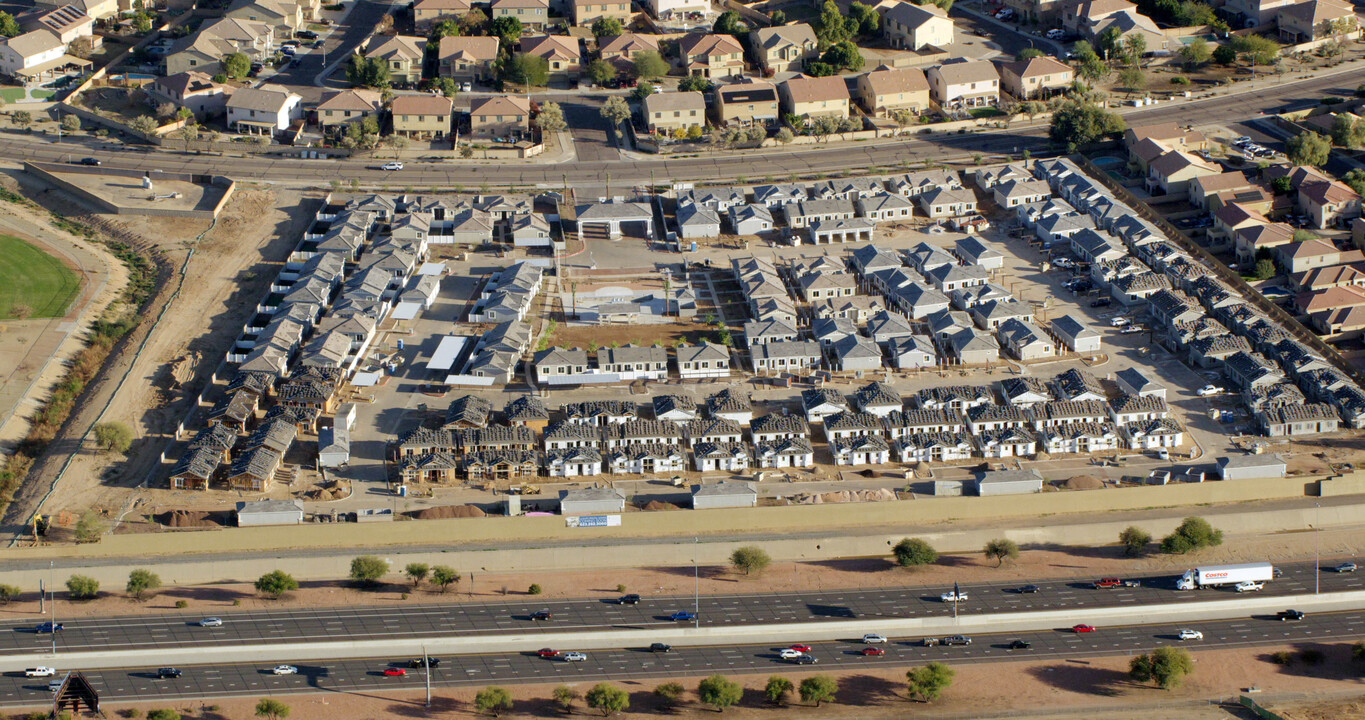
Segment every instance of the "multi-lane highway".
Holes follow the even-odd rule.
[[[935,660],[955,664],[1021,659],[1092,657],[1146,651],[1162,645],[1184,644],[1192,648],[1248,647],[1306,642],[1343,642],[1365,637],[1365,611],[1311,614],[1300,622],[1280,622],[1271,614],[1216,621],[1100,627],[1095,633],[1075,634],[1067,628],[1021,633],[973,635],[970,646],[923,646],[921,637],[891,638],[882,657],[864,657],[859,638],[812,644],[815,666],[797,666],[781,660],[777,651],[804,638],[790,637],[759,645],[679,647],[668,653],[651,653],[644,647],[589,651],[584,662],[541,658],[533,652],[459,655],[445,658],[432,672],[432,685],[449,686],[500,683],[539,683],[686,677],[723,673],[842,670],[913,665]],[[280,677],[270,673],[273,662],[182,667],[182,678],[158,680],[154,661],[142,668],[84,671],[106,701],[143,701],[332,691],[415,690],[426,682],[421,670],[410,670],[404,677],[384,677],[383,670],[391,665],[406,667],[410,656],[294,664],[300,674]],[[0,706],[35,705],[48,701],[47,679],[27,679],[17,672],[0,677]],[[1178,630],[1189,627],[1203,632],[1203,640],[1179,641]],[[1008,644],[1017,639],[1031,643],[1031,648],[1010,650]]]
[[[198,627],[202,615],[172,615],[80,618],[65,623],[56,640],[59,652],[225,646],[229,645],[435,638],[439,637],[641,629],[678,626],[668,616],[677,611],[695,609],[693,596],[644,597],[639,605],[619,605],[613,599],[538,600],[530,597],[515,601],[301,609],[221,614],[222,627]],[[950,586],[705,596],[695,599],[703,626],[740,626],[886,618],[940,618],[953,615],[953,606],[938,599]],[[970,600],[958,605],[959,614],[974,615],[1200,602],[1227,599],[1236,595],[1231,589],[1183,592],[1173,590],[1173,576],[1140,576],[1140,587],[1099,590],[1092,588],[1093,578],[1039,581],[1037,593],[1019,593],[1022,583],[962,585]],[[0,623],[0,656],[50,652],[53,636],[34,632],[34,625],[46,617]],[[1266,586],[1261,595],[1303,595],[1315,592],[1313,563],[1279,565],[1284,575]],[[1365,574],[1321,572],[1321,591],[1338,592],[1365,589]],[[529,614],[546,609],[553,615],[549,621],[532,621]]]

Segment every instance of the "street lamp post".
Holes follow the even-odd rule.
[[[694,537],[694,627],[699,628],[699,568],[698,561],[699,541],[699,537]]]
[[[1320,558],[1320,502],[1315,502],[1315,522],[1314,526],[1315,534],[1315,595],[1320,594],[1320,573],[1321,569]]]

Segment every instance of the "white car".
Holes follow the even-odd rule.
[[[381,166],[381,169],[387,171],[398,171],[403,169],[403,163],[394,161],[396,162],[388,162]]]
[[[31,678],[48,677],[54,676],[56,673],[55,669],[44,666],[37,666],[39,667],[28,668],[24,670],[25,677]]]
[[[272,673],[275,675],[292,675],[297,674],[298,670],[295,666],[287,665],[280,665],[273,668]]]
[[[1240,593],[1245,592],[1262,590],[1264,586],[1264,582],[1246,581],[1238,583],[1235,587],[1236,591]]]
[[[472,92],[472,82],[463,82],[460,87],[460,92]]]
[[[1203,635],[1201,631],[1190,629],[1181,629],[1178,634],[1180,640],[1203,640]]]
[[[883,635],[874,633],[864,634],[862,640],[864,644],[883,644],[888,642],[887,638]]]
[[[1060,39],[1065,35],[1063,30],[1055,28],[1050,30],[1046,34],[1046,38],[1055,40]]]
[[[1168,450],[1164,448],[1157,450],[1157,455],[1158,459],[1163,460],[1170,460],[1170,454]]]
[[[1130,321],[1125,317],[1121,316],[1117,316],[1112,318],[1110,323],[1112,327],[1124,327],[1129,325]]]
[[[947,603],[963,602],[968,600],[968,595],[965,591],[960,593],[950,591],[940,595],[940,601]]]
[[[202,627],[220,627],[223,625],[223,621],[219,618],[215,617],[210,617],[199,620],[198,625]]]
[[[566,662],[581,662],[587,660],[587,656],[584,652],[572,651],[564,653],[561,657]]]
[[[1224,392],[1222,388],[1218,386],[1210,384],[1203,387],[1196,391],[1199,396],[1209,396],[1221,394]]]
[[[779,656],[782,660],[791,660],[802,656],[806,653],[793,649],[787,648],[780,651]]]

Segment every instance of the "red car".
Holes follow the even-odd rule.
[[[383,675],[391,677],[406,676],[407,672],[405,668],[390,667],[383,670]]]
[[[550,648],[544,648],[537,651],[538,655],[543,658],[553,658],[558,657],[561,653],[561,651]]]
[[[810,653],[812,650],[811,646],[801,643],[791,645],[789,649],[799,652],[804,653]]]
[[[860,651],[863,656],[883,656],[886,654],[884,649],[877,647],[867,646]]]
[[[1098,630],[1095,626],[1087,624],[1078,624],[1072,627],[1072,631],[1075,633],[1088,633],[1095,632]]]

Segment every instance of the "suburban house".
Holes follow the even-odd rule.
[[[276,0],[233,0],[223,17],[236,18],[252,22],[264,23],[277,28],[278,34],[284,37],[292,36],[294,30],[300,29],[305,21],[304,3],[282,2]]]
[[[412,6],[413,19],[416,29],[422,32],[428,32],[436,24],[444,19],[459,20],[466,16],[470,11],[472,6],[468,0],[416,0]]]
[[[750,346],[750,355],[754,373],[761,374],[780,373],[784,372],[799,373],[819,368],[822,363],[822,353],[818,343],[811,341],[783,340]]]
[[[547,0],[493,0],[490,5],[490,20],[495,20],[500,17],[511,17],[519,20],[524,29],[543,30],[548,21],[549,7]]]
[[[977,213],[977,198],[973,191],[963,188],[954,190],[946,189],[935,189],[918,196],[919,202],[926,216],[934,218],[957,217]]]
[[[702,92],[691,92],[664,92],[651,94],[642,101],[642,112],[650,134],[670,133],[680,130],[685,131],[693,127],[704,127],[706,123],[706,103]]]
[[[197,120],[201,121],[225,111],[227,97],[232,91],[231,86],[214,83],[208,74],[196,70],[159,78],[142,87],[149,96],[160,101],[169,102],[178,107],[185,107],[193,112]]]
[[[437,56],[439,76],[446,77],[461,81],[478,82],[485,82],[493,79],[493,63],[497,60],[499,49],[499,38],[495,36],[447,36],[440,39]]]
[[[675,352],[680,378],[687,379],[717,377],[730,377],[730,358],[729,349],[723,346],[707,342],[697,345],[684,345],[676,348]]]
[[[393,36],[376,36],[365,50],[364,57],[371,60],[381,60],[387,65],[392,81],[401,84],[414,84],[421,79],[425,54],[426,38],[411,36],[397,35]]]
[[[1016,98],[1025,100],[1049,97],[1053,94],[1068,89],[1074,80],[1074,73],[1071,67],[1051,57],[1043,56],[1020,61],[1001,63],[999,73],[1003,89]]]
[[[318,123],[324,134],[338,135],[344,132],[346,125],[361,122],[364,118],[374,116],[378,121],[383,104],[379,91],[363,89],[350,89],[331,93],[318,105],[316,111]]]
[[[929,47],[943,48],[953,44],[955,27],[945,11],[931,4],[919,5],[902,0],[898,2],[881,3],[875,6],[882,18],[882,33],[887,43],[892,48],[916,51]]]
[[[1193,154],[1181,151],[1171,151],[1157,157],[1148,164],[1147,184],[1150,191],[1168,195],[1188,195],[1190,182],[1196,177],[1221,174],[1222,170],[1220,165],[1205,160]]]
[[[729,222],[734,233],[738,235],[755,235],[771,231],[774,227],[772,213],[763,205],[739,205],[731,207],[728,211]]]
[[[578,37],[543,35],[537,36],[523,37],[520,42],[521,51],[528,55],[545,58],[548,63],[551,78],[566,79],[577,78],[582,69],[582,60]]]
[[[1338,0],[1307,0],[1278,8],[1276,15],[1278,33],[1281,41],[1287,44],[1298,44],[1335,36],[1344,38],[1359,30],[1359,20],[1351,3]]]
[[[600,39],[598,52],[600,59],[611,64],[620,72],[629,73],[633,72],[633,62],[636,55],[641,52],[648,51],[658,52],[659,48],[657,36],[626,32],[619,35]]]
[[[846,84],[841,76],[817,77],[798,76],[785,81],[779,86],[783,112],[805,118],[825,116],[844,118],[849,117],[849,95]]]
[[[1362,198],[1348,186],[1336,180],[1321,180],[1300,183],[1298,187],[1297,204],[1300,210],[1308,215],[1314,227],[1321,229],[1345,224],[1346,221],[1361,217],[1362,213]]]
[[[237,132],[247,134],[260,134],[268,136],[288,129],[293,122],[302,117],[302,97],[278,86],[264,85],[259,88],[237,88],[225,103],[227,126]]]
[[[1052,333],[1071,351],[1080,354],[1094,354],[1099,352],[1101,347],[1101,337],[1100,333],[1088,327],[1072,315],[1064,315],[1051,320],[1050,327]]]
[[[470,127],[471,135],[481,138],[502,138],[519,136],[529,133],[530,102],[526,97],[509,95],[476,100],[470,111]]]
[[[678,45],[683,71],[689,75],[698,75],[711,79],[725,78],[742,75],[744,67],[743,48],[733,36],[726,34],[705,34],[694,33],[683,36]]]
[[[1296,0],[1229,0],[1223,6],[1223,10],[1240,21],[1235,27],[1245,27],[1250,28],[1276,21],[1277,9],[1293,4]]]
[[[777,88],[770,82],[746,78],[739,82],[718,86],[715,91],[718,120],[723,125],[734,123],[741,125],[758,124],[770,124],[776,121],[779,116]]]
[[[994,64],[985,60],[961,60],[943,64],[929,69],[927,76],[934,99],[946,109],[956,110],[998,105],[999,100],[1000,78]]]
[[[600,18],[613,18],[621,22],[623,26],[628,25],[631,18],[631,3],[627,0],[571,0],[571,4],[573,23],[580,27],[587,27]]]
[[[232,18],[223,18],[203,24],[198,32],[181,38],[166,53],[166,76],[194,70],[213,76],[223,72],[222,59],[230,54],[243,53],[253,60],[264,60],[274,52],[276,46],[274,28],[264,23],[255,23]],[[11,38],[4,45],[13,48],[16,38]],[[0,65],[0,72],[11,74],[4,67]]]
[[[453,112],[451,100],[441,95],[398,95],[393,98],[390,108],[394,132],[400,135],[440,139],[450,132]]]
[[[36,15],[29,15],[30,19],[21,20],[20,28],[24,31],[31,31],[45,29],[55,34],[65,46],[81,37],[92,37],[95,19],[74,5],[67,4]],[[35,12],[40,9],[35,7]]]
[[[757,29],[750,33],[754,52],[759,64],[769,76],[778,72],[802,72],[805,62],[818,59],[820,54],[818,41],[811,26],[805,23],[797,23],[787,25]]]
[[[882,66],[874,70],[859,76],[857,80],[859,99],[864,109],[873,116],[886,117],[892,112],[901,110],[919,113],[929,108],[929,85],[923,71],[917,68],[894,69]]]

